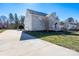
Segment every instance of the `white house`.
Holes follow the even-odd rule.
[[[67,21],[67,20],[63,23],[65,23],[64,26],[67,30],[73,30],[77,29],[77,23],[73,18],[71,21]]]
[[[24,27],[26,31],[38,31],[49,30],[60,31],[60,28],[58,16],[56,16],[56,13],[54,13],[48,14],[36,11],[28,9],[27,10],[24,22]]]
[[[79,22],[77,22],[77,26],[76,30],[79,30]]]

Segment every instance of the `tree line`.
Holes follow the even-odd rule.
[[[0,29],[6,28],[7,29],[16,29],[20,26],[24,26],[24,22],[25,16],[21,15],[22,16],[18,16],[16,12],[15,14],[9,13],[8,17],[4,16],[5,15],[0,16]]]

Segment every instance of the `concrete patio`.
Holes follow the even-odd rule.
[[[22,32],[23,31],[13,30],[6,30],[5,32],[1,33],[0,34],[0,57],[1,55],[5,56],[3,55],[7,56],[11,56],[9,55],[16,56],[78,56],[79,54],[78,52],[65,48],[51,43],[44,41],[40,39],[38,39],[27,34]]]

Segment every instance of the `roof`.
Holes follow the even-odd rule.
[[[30,11],[31,14],[35,14],[43,16],[46,16],[48,14],[40,12],[29,9],[26,10]]]

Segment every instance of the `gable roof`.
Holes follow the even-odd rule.
[[[48,14],[40,12],[29,9],[27,9],[28,12],[29,10],[31,14],[41,15],[42,16],[46,16]]]

